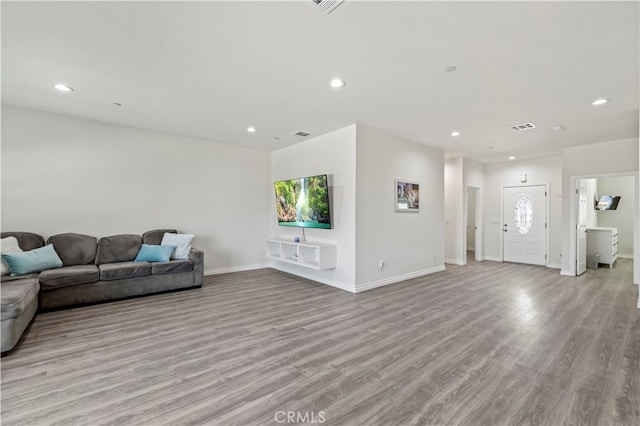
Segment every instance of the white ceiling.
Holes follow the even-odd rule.
[[[561,147],[638,137],[639,81],[639,2],[369,2],[348,0],[327,16],[310,0],[285,2],[2,2],[2,103],[269,150],[274,150],[304,140],[291,134],[302,129],[316,136],[353,123],[362,123],[444,150],[448,156],[464,156],[485,162],[503,161],[510,155],[526,158],[559,154]],[[532,121],[538,128],[515,134],[509,126]],[[337,75],[347,81],[345,89],[331,89],[327,83]],[[75,88],[68,95],[52,89],[60,81]],[[612,98],[609,104],[595,108],[590,102],[599,97]],[[551,127],[562,124],[567,129],[556,134]],[[250,124],[259,130],[253,135],[245,131]],[[448,135],[455,129],[463,133],[458,139]],[[458,67],[455,73],[444,72],[449,65]]]

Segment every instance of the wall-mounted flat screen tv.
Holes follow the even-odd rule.
[[[620,201],[621,196],[606,195],[601,195],[597,201],[594,209],[603,211],[608,210],[616,210]]]
[[[331,221],[327,175],[319,175],[274,182],[278,223],[281,226],[328,229],[332,228]]]

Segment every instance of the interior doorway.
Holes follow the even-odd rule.
[[[574,241],[575,247],[575,274],[579,275],[589,270],[583,266],[583,262],[592,267],[598,267],[593,263],[599,260],[600,266],[604,264],[610,267],[614,266],[617,258],[634,258],[634,283],[638,284],[640,274],[638,270],[638,264],[639,226],[638,221],[639,203],[637,198],[638,190],[638,174],[607,174],[575,178],[576,195],[575,200],[575,213],[576,233]],[[600,199],[605,199],[611,196],[622,196],[616,202],[613,209],[598,204]],[[591,255],[591,266],[586,260]],[[597,260],[592,256],[599,255]]]
[[[464,245],[465,249],[464,264],[466,264],[468,258],[467,254],[471,253],[470,258],[478,261],[482,261],[482,245],[481,222],[481,213],[480,188],[466,185],[465,194],[465,226]]]

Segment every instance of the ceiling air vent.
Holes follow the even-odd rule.
[[[342,4],[344,0],[311,0],[315,3],[319,5],[320,10],[327,13],[331,13],[335,8]]]
[[[297,131],[299,132],[294,133],[294,135],[305,137],[309,136],[310,134],[310,133],[302,131]]]
[[[510,127],[513,131],[517,132],[525,130],[529,130],[535,128],[536,126],[532,123],[526,123],[522,124],[516,125]]]

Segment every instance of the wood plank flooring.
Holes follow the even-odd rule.
[[[589,269],[583,277],[561,277],[558,271],[541,267],[491,262],[472,263],[466,267],[448,266],[446,271],[355,295],[270,269],[206,277],[203,289],[147,297],[38,315],[15,350],[1,360],[1,415],[2,425],[272,425],[297,423],[339,425],[509,425],[532,424],[563,425],[640,425],[640,310],[635,308],[639,287],[632,285],[632,261],[621,259],[614,268]],[[287,411],[295,414],[287,423]]]

